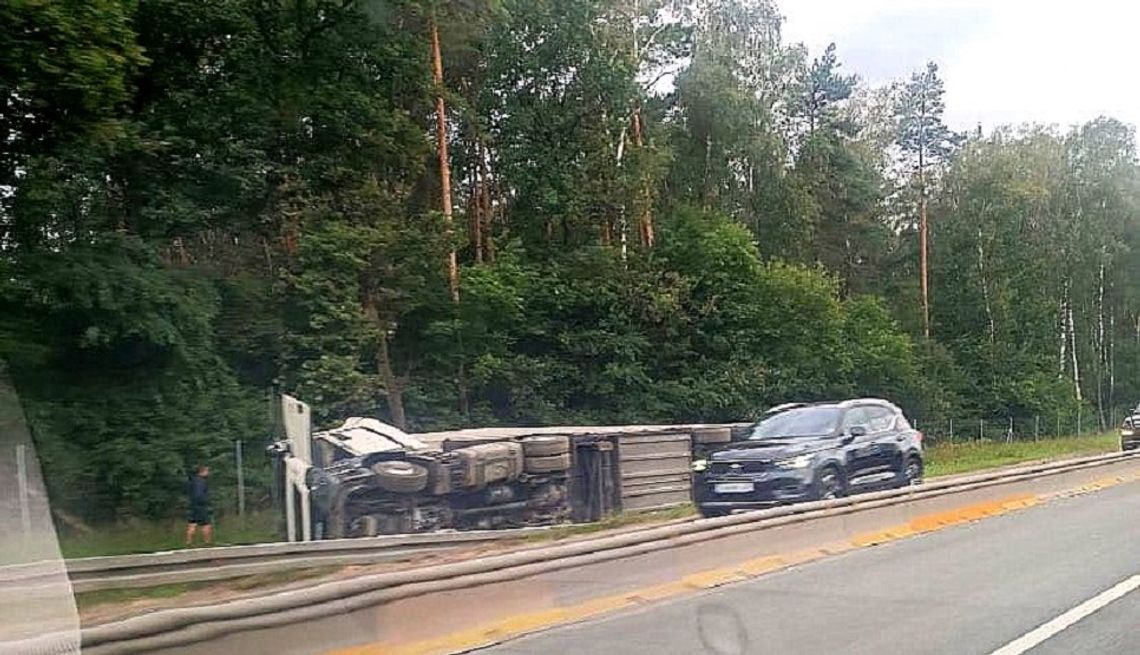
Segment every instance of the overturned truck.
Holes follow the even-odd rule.
[[[270,447],[289,540],[356,537],[456,529],[489,529],[596,520],[618,511],[652,509],[688,502],[691,493],[690,462],[692,455],[731,437],[728,426],[643,426],[571,428],[507,428],[464,430],[412,435],[372,418],[349,418],[337,427],[310,434],[309,406],[285,396],[282,405],[286,438]]]

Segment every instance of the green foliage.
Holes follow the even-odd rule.
[[[80,509],[90,517],[159,516],[178,506],[188,472],[197,463],[215,464],[218,483],[232,485],[234,474],[230,458],[235,438],[260,446],[267,432],[258,412],[264,401],[239,385],[215,352],[211,325],[217,310],[217,297],[208,283],[169,271],[136,239],[109,235],[99,242],[69,249],[66,255],[41,253],[21,272],[29,287],[9,289],[0,300],[4,317],[19,316],[19,320],[0,320],[1,348],[8,359],[46,470],[49,490],[62,507]]]
[[[903,88],[897,110],[897,142],[900,149],[913,159],[916,167],[935,164],[946,160],[961,141],[962,137],[948,128],[943,121],[944,105],[944,85],[938,74],[938,65],[929,61],[924,70],[914,73]]]
[[[0,185],[12,184],[25,158],[79,134],[92,138],[108,135],[116,129],[110,113],[130,99],[132,74],[146,61],[130,27],[133,3],[116,0],[96,0],[74,3],[45,0],[11,0],[0,6],[0,23],[5,26],[0,36],[0,133],[4,135],[4,148],[0,149]]]
[[[258,490],[267,473],[256,448],[268,435],[270,391],[289,391],[312,403],[322,424],[353,414],[374,415],[416,430],[482,425],[740,420],[778,402],[869,395],[891,397],[923,424],[963,417],[1114,424],[1113,408],[1140,397],[1140,270],[1135,145],[1131,128],[1106,117],[1066,132],[1042,128],[1004,129],[965,142],[942,123],[942,83],[933,64],[904,83],[872,90],[844,70],[834,45],[817,54],[782,41],[780,10],[769,1],[470,0],[461,3],[214,0],[53,2],[19,0],[0,6],[0,130],[7,146],[0,155],[0,345],[27,409],[57,505],[86,519],[172,516],[187,472],[197,461],[214,463],[216,490],[231,486],[233,439],[246,441],[249,486]],[[920,341],[913,210],[920,192],[930,201],[933,338]],[[444,100],[454,218],[443,215],[434,108]],[[444,72],[442,89],[432,81],[430,25],[439,27]],[[459,253],[459,301],[449,294],[446,265],[450,251]],[[922,155],[922,185],[909,185]]]

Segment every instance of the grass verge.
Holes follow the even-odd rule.
[[[159,599],[179,597],[191,592],[203,589],[210,589],[212,593],[223,591],[241,592],[264,587],[275,587],[306,579],[324,576],[339,570],[339,566],[323,566],[305,569],[291,570],[243,576],[221,581],[206,581],[168,584],[136,589],[117,589],[83,592],[75,594],[77,608],[81,611],[108,604],[123,604],[146,599]]]
[[[937,442],[926,447],[926,477],[968,473],[1017,464],[1042,460],[1061,459],[1113,452],[1119,448],[1119,439],[1117,433],[1106,433],[1101,435],[1057,438],[1037,441],[1017,441],[1009,443],[996,441]]]
[[[186,523],[178,518],[164,521],[133,521],[119,524],[98,526],[87,529],[67,527],[60,530],[59,538],[62,554],[67,559],[98,556],[134,554],[186,548],[184,543]],[[269,510],[246,513],[245,517],[231,516],[216,517],[214,532],[215,546],[224,546],[270,542],[279,540],[276,531],[277,515]],[[197,545],[201,537],[199,533],[195,538]]]

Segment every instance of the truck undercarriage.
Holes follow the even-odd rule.
[[[434,448],[374,419],[351,418],[338,428],[312,434],[310,438],[279,441],[269,451],[283,463],[277,470],[304,469],[303,495],[313,538],[343,538],[432,531],[443,529],[488,529],[540,525],[567,521],[570,515],[569,486],[572,457],[570,442],[566,436],[549,435],[512,440],[492,440],[469,443],[446,443]],[[288,484],[283,474],[278,484]]]

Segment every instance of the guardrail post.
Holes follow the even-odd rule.
[[[1035,414],[1034,440],[1036,443],[1039,439],[1040,427],[1040,416]]]
[[[950,443],[953,443],[954,437],[954,426],[953,419],[951,416],[949,419],[949,435]]]

